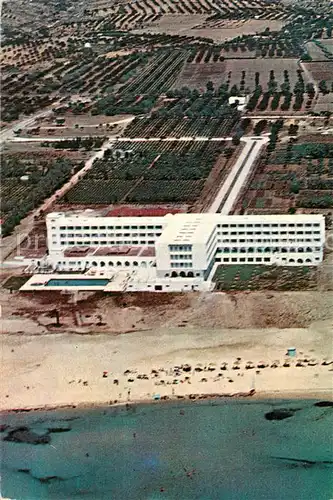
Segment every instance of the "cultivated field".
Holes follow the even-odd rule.
[[[304,65],[311,74],[314,81],[319,82],[325,80],[329,85],[333,83],[333,61],[327,62],[329,61],[323,62],[317,62],[305,63]]]
[[[58,188],[68,180],[75,171],[83,166],[82,160],[86,154],[76,153],[59,153],[58,151],[50,150],[29,151],[26,147],[24,152],[12,151],[5,151],[2,158],[2,177],[1,182],[2,186],[2,235],[5,236],[10,233],[17,224],[32,210],[37,207]]]
[[[191,37],[209,38],[215,42],[220,42],[243,35],[253,35],[264,32],[267,28],[271,31],[279,31],[282,27],[284,23],[282,21],[278,21],[267,19],[253,19],[235,20],[225,19],[219,23],[213,22],[206,23],[203,16],[199,15],[164,15],[156,21],[145,23],[143,29],[134,30],[134,33],[141,34],[146,33],[155,34],[164,33],[172,35],[182,34]]]
[[[260,83],[265,91],[270,75],[270,71],[274,71],[275,79],[279,86],[284,82],[284,72],[288,70],[290,85],[292,89],[298,78],[297,72],[300,68],[297,59],[258,59],[247,61],[237,59],[231,60],[229,59],[222,62],[208,63],[201,62],[186,63],[183,68],[173,87],[179,88],[186,86],[192,89],[205,87],[208,81],[212,81],[217,86],[228,81],[231,88],[235,84],[238,88],[241,86],[248,91],[253,91],[255,88],[256,73],[260,73]],[[306,74],[302,77],[307,81]]]
[[[311,213],[318,211],[322,213],[329,212],[333,206],[333,140],[328,137],[324,143],[290,143],[286,146],[280,146],[265,159],[261,160],[256,170],[237,207],[237,212],[254,214],[267,213],[292,213],[296,210],[301,213]]]
[[[326,61],[333,60],[333,39],[327,39],[329,40],[322,39],[324,40],[315,40],[306,44],[306,48],[313,62],[322,61]]]
[[[170,149],[165,147],[166,143],[142,143],[122,142],[118,147],[127,152],[125,158],[120,158],[121,152],[116,147],[106,152],[103,159],[95,161],[91,170],[66,194],[61,202],[65,204],[83,205],[125,203],[163,203],[167,202],[184,203],[193,203],[198,200],[207,183],[214,191],[218,189],[218,185],[211,185],[210,179],[211,173],[215,179],[225,176],[228,170],[233,149],[228,148],[223,142],[216,143],[202,142],[179,142],[175,148]],[[209,196],[210,192],[205,189],[205,195]]]

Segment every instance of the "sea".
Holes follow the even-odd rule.
[[[237,400],[221,399],[190,402],[172,402],[89,409],[75,409],[56,411],[1,414],[1,424],[11,426],[1,432],[1,492],[3,497],[20,500],[72,500],[78,498],[89,500],[262,500],[333,500],[333,407],[316,407],[313,400]],[[9,431],[21,426],[38,435],[48,434],[50,441],[46,444],[30,444],[4,441]],[[278,410],[289,417],[282,420],[268,420],[266,415]]]

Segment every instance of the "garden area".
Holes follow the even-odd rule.
[[[251,265],[220,265],[217,269],[213,279],[216,284],[215,289],[221,291],[269,290],[285,291],[292,290],[308,290],[315,289],[317,285],[317,268],[313,267],[303,267],[299,266],[291,267],[263,266]]]

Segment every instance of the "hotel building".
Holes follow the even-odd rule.
[[[92,212],[87,211],[78,213],[49,213],[46,218],[47,228],[48,254],[43,262],[53,273],[62,272],[100,275],[112,277],[110,284],[105,290],[147,290],[170,291],[204,289],[212,289],[211,281],[216,268],[220,264],[226,265],[241,264],[298,266],[318,265],[323,259],[325,236],[325,224],[323,215],[234,215],[228,216],[217,213],[189,214],[168,214],[162,217],[101,217]]]

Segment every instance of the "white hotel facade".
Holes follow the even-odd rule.
[[[102,217],[88,211],[77,213],[53,213],[46,215],[48,252],[45,262],[53,272],[79,273],[85,276],[100,276],[111,277],[105,291],[156,291],[205,290],[212,288],[211,280],[217,265],[247,264],[300,266],[319,265],[323,259],[325,236],[325,224],[323,215],[236,215],[226,216],[218,213],[186,214],[169,214],[162,217]]]

